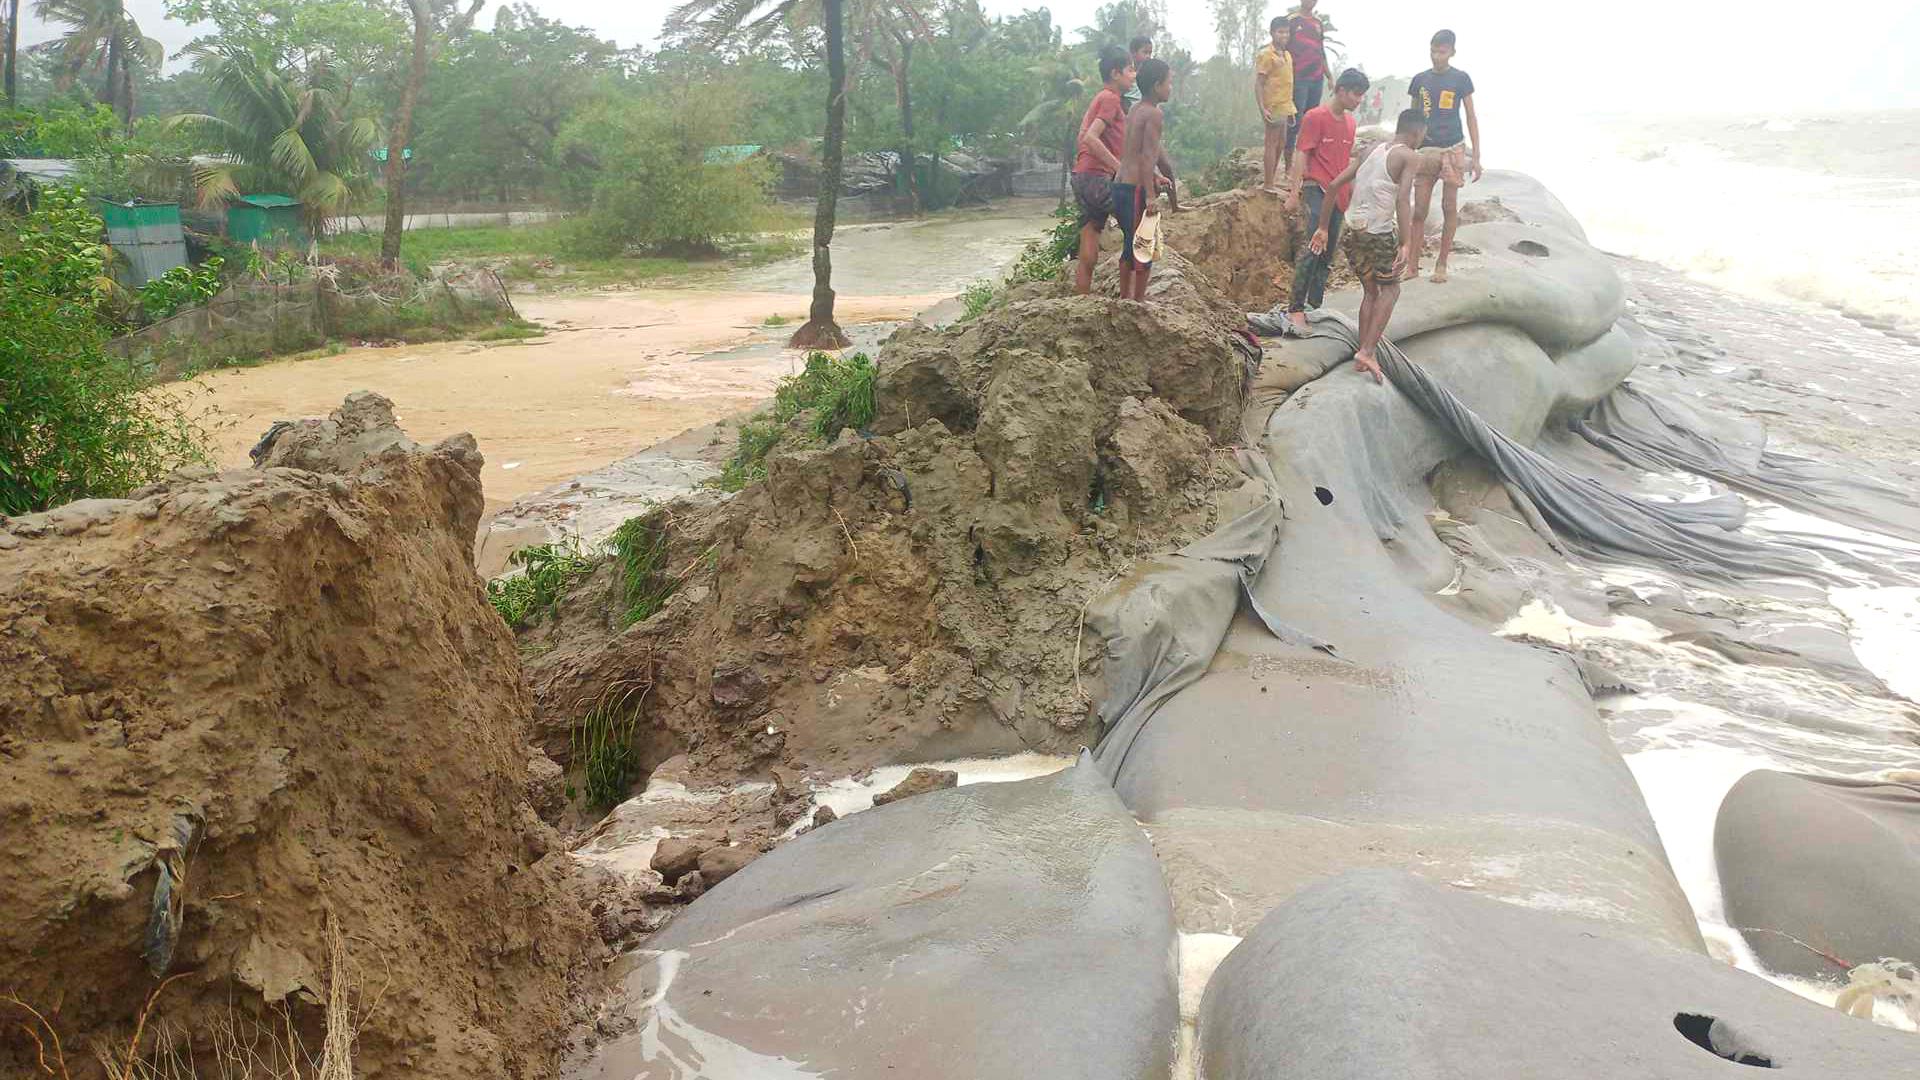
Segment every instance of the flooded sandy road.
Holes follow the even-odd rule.
[[[484,480],[490,510],[635,452],[661,439],[739,412],[768,397],[778,379],[794,370],[801,355],[779,346],[805,315],[811,284],[810,261],[803,257],[728,275],[699,287],[540,295],[515,299],[522,314],[550,328],[545,338],[519,342],[456,342],[394,348],[356,348],[336,356],[209,372],[190,383],[217,426],[216,452],[223,467],[247,465],[247,451],[273,420],[326,414],[353,390],[372,389],[391,398],[406,429],[423,441],[471,431],[487,459]],[[901,223],[851,226],[837,233],[834,248],[838,315],[859,346],[871,346],[897,323],[947,298],[975,279],[999,276],[1049,220],[1050,200],[1018,200],[984,209]],[[784,326],[765,326],[776,315]]]

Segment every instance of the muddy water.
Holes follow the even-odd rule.
[[[723,276],[694,288],[636,289],[518,298],[520,313],[551,328],[544,340],[495,343],[460,342],[393,348],[358,348],[333,356],[210,372],[175,390],[195,395],[216,428],[216,453],[223,466],[242,467],[257,436],[275,419],[324,415],[352,391],[371,388],[391,398],[408,433],[427,442],[462,431],[474,433],[488,461],[483,476],[490,510],[608,464],[668,437],[743,411],[766,399],[779,379],[795,370],[801,355],[784,348],[784,338],[805,316],[812,284],[810,255]],[[839,231],[834,245],[837,312],[858,346],[871,347],[896,324],[944,300],[973,280],[999,276],[1051,219],[1048,200],[1017,200],[1004,205],[892,225],[857,226]]]

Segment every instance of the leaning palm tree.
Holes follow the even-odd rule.
[[[218,148],[217,162],[195,169],[196,188],[202,208],[215,208],[242,193],[271,191],[287,193],[299,199],[311,237],[323,235],[326,221],[369,192],[371,185],[367,162],[380,137],[374,118],[353,115],[347,84],[324,59],[315,58],[302,70],[284,69],[244,46],[216,43],[189,49],[198,67],[208,75],[214,114],[185,114],[169,118],[168,125],[196,132]]]
[[[834,317],[830,246],[834,229],[837,196],[842,181],[847,89],[843,0],[804,0],[809,5],[817,4],[826,43],[829,82],[820,192],[815,215],[813,246],[814,289],[808,321],[790,338],[789,347],[838,349],[850,343]],[[801,8],[802,0],[687,0],[672,14],[671,25],[693,29],[710,48],[731,41],[763,41]]]
[[[105,70],[98,99],[109,105],[124,122],[131,124],[134,107],[134,67],[141,64],[157,69],[164,59],[164,48],[157,40],[146,37],[121,0],[36,0],[35,11],[41,19],[68,27],[59,42],[57,55],[62,86],[69,86],[85,72]]]
[[[1070,171],[1077,155],[1078,128],[1082,111],[1094,85],[1093,81],[1076,71],[1074,51],[1061,49],[1051,59],[1028,69],[1044,85],[1043,98],[1020,122],[1020,127],[1040,133],[1056,132],[1063,140],[1059,196],[1062,203],[1066,202]]]

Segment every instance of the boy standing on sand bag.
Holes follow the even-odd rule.
[[[1294,72],[1289,47],[1291,36],[1287,18],[1281,15],[1270,22],[1271,43],[1258,52],[1254,66],[1255,97],[1264,119],[1264,144],[1262,190],[1270,194],[1279,194],[1281,190],[1275,180],[1295,117],[1296,107],[1293,100]]]
[[[1358,348],[1354,357],[1357,368],[1383,383],[1384,379],[1374,353],[1401,292],[1401,275],[1413,258],[1412,245],[1417,242],[1412,223],[1412,199],[1416,181],[1431,174],[1430,161],[1418,152],[1429,127],[1420,110],[1409,108],[1399,115],[1394,140],[1373,150],[1364,162],[1350,164],[1333,182],[1332,190],[1339,191],[1352,184],[1352,201],[1346,216],[1345,246],[1348,259],[1364,290],[1358,321]],[[1315,252],[1325,252],[1329,244],[1327,227],[1333,200],[1325,200],[1309,248]]]
[[[1330,104],[1310,110],[1300,122],[1300,135],[1292,161],[1286,209],[1291,215],[1300,204],[1303,186],[1305,191],[1308,222],[1324,222],[1328,235],[1320,252],[1314,252],[1309,244],[1301,245],[1296,263],[1288,312],[1295,329],[1304,335],[1308,329],[1305,311],[1322,305],[1330,264],[1331,248],[1338,239],[1343,213],[1352,195],[1351,187],[1333,191],[1332,182],[1349,168],[1356,131],[1355,112],[1370,85],[1366,74],[1350,68],[1340,75]]]
[[[1136,234],[1145,220],[1154,219],[1148,230],[1157,236],[1158,214],[1155,168],[1161,156],[1164,115],[1160,107],[1171,95],[1170,67],[1164,62],[1150,58],[1139,66],[1136,79],[1143,100],[1131,110],[1127,120],[1125,145],[1120,169],[1112,188],[1113,207],[1122,231],[1123,244],[1120,259],[1120,299],[1143,300],[1151,270],[1151,253],[1142,258],[1136,250]]]
[[[1125,144],[1125,110],[1121,96],[1134,85],[1135,71],[1129,54],[1112,45],[1100,52],[1099,69],[1104,85],[1090,103],[1081,123],[1078,154],[1071,178],[1072,189],[1080,209],[1081,228],[1074,291],[1078,295],[1089,294],[1099,251],[1100,236],[1113,209],[1111,184],[1120,167],[1120,156]]]
[[[1474,83],[1466,73],[1451,66],[1457,39],[1452,30],[1441,30],[1431,39],[1430,56],[1433,68],[1414,77],[1409,90],[1414,108],[1421,110],[1429,125],[1421,155],[1436,160],[1438,179],[1443,182],[1443,230],[1432,281],[1443,284],[1448,278],[1448,263],[1459,222],[1458,194],[1468,175],[1476,182],[1482,177],[1481,142],[1473,99]],[[1424,247],[1425,227],[1436,177],[1430,174],[1422,178],[1414,194],[1414,257],[1406,272],[1406,280],[1417,278]],[[1470,153],[1466,140],[1471,137]]]

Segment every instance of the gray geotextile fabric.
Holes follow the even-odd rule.
[[[1595,931],[1591,923],[1387,871],[1348,874],[1303,892],[1263,920],[1217,969],[1204,994],[1199,1019],[1199,1050],[1206,1080],[1384,1080],[1728,1080],[1744,1075],[1816,1080],[1915,1075],[1914,1036],[1856,1020],[1706,957]]]
[[[1646,558],[1693,576],[1719,580],[1764,576],[1831,578],[1819,558],[1786,546],[1748,539],[1737,531],[1747,515],[1744,501],[1732,494],[1693,502],[1662,502],[1637,498],[1615,491],[1595,478],[1579,475],[1485,422],[1390,340],[1383,339],[1377,351],[1381,366],[1394,387],[1521,494],[1561,538],[1595,553]],[[1316,333],[1336,338],[1349,353],[1358,343],[1354,328],[1338,313],[1318,312],[1313,325]]]
[[[1722,802],[1715,829],[1715,853],[1727,915],[1769,970],[1844,983],[1847,968],[1889,957],[1912,961],[1920,957],[1920,784],[1850,780],[1757,770],[1736,783]]]
[[[1914,494],[1850,471],[1768,447],[1765,427],[1757,422],[1705,416],[1681,402],[1656,398],[1626,384],[1569,426],[1586,441],[1634,466],[1652,471],[1684,471],[1713,479],[1729,487],[1871,531],[1888,532],[1920,541],[1920,500]]]
[[[636,1028],[602,1042],[579,1075],[584,1080],[798,1080],[803,1077],[900,1078],[1060,1077],[1093,1080],[1164,1080],[1179,1015],[1171,961],[1176,929],[1150,844],[1086,756],[1070,770],[1029,781],[972,785],[909,798],[828,824],[765,855],[700,898],[650,941],[625,979]]]

